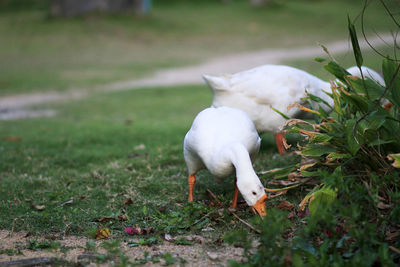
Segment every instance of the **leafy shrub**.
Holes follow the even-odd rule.
[[[311,112],[314,117],[314,122],[305,121],[294,119],[287,122],[286,132],[298,134],[301,140],[297,145],[296,150],[309,165],[296,173],[303,177],[311,177],[321,183],[302,201],[300,209],[304,209],[308,202],[310,216],[298,216],[290,221],[280,212],[272,210],[261,224],[261,233],[258,246],[253,251],[248,235],[241,233],[228,235],[227,240],[233,243],[240,243],[245,248],[246,266],[392,266],[399,264],[400,228],[400,193],[399,189],[400,181],[399,169],[400,159],[400,79],[399,72],[400,66],[397,61],[387,57],[383,59],[382,67],[386,88],[372,80],[353,77],[335,61],[328,62],[324,67],[338,79],[332,85],[332,92],[327,93],[332,99],[331,112],[327,112],[321,107],[330,104],[313,95],[308,95],[306,99],[314,109],[309,109],[299,105],[304,110]],[[363,61],[354,27],[349,21],[350,34],[357,66],[361,67]],[[389,110],[381,106],[388,101],[393,105]],[[232,266],[240,266],[237,262]]]

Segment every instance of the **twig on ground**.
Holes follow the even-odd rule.
[[[217,205],[222,206],[224,206],[222,204],[216,196],[208,189],[206,190],[209,195],[217,202]]]
[[[271,194],[268,195],[268,199],[270,199],[283,195],[287,193],[287,190],[282,190],[284,191],[281,191],[276,194],[271,195]]]
[[[73,204],[73,199],[72,199],[70,200],[69,200],[63,203],[56,207],[57,208],[59,208],[69,204]]]
[[[228,209],[229,212],[236,218],[241,222],[251,229],[259,234],[261,234],[261,231],[255,228],[250,224],[244,220],[239,217],[235,212],[231,211]]]
[[[222,207],[228,211],[230,213],[237,219],[252,230],[259,234],[261,233],[261,231],[255,228],[250,224],[244,220],[239,217],[236,213],[232,211],[228,208],[227,208],[223,205],[222,204],[216,196],[208,189],[207,190],[208,194]]]
[[[389,246],[389,250],[390,249],[395,252],[399,254],[400,254],[400,249],[397,248],[392,246]]]

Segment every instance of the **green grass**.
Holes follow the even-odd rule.
[[[143,226],[149,224],[163,231],[167,228],[174,232],[179,228],[173,223],[179,217],[186,218],[191,224],[200,214],[187,216],[195,211],[211,211],[203,201],[208,199],[205,192],[208,187],[228,204],[233,192],[233,177],[221,185],[215,183],[210,174],[205,171],[200,174],[195,193],[196,204],[187,206],[187,175],[182,153],[183,138],[196,114],[211,103],[211,95],[208,88],[203,86],[162,89],[156,88],[106,94],[98,94],[90,98],[60,105],[47,106],[58,111],[57,117],[14,121],[0,121],[0,214],[0,229],[28,230],[34,233],[64,233],[90,236],[91,231],[104,224],[96,222],[103,217],[111,216],[116,218],[125,212],[129,220],[125,222],[114,221],[106,223],[117,235],[123,233],[123,227],[137,222]],[[263,145],[263,151],[257,164],[257,170],[266,170],[268,166],[276,167],[283,163],[284,158],[269,162],[275,150],[270,136],[266,136]],[[244,207],[241,211],[246,217],[253,216],[248,208]],[[123,201],[129,198],[134,200],[134,205],[124,206]],[[165,207],[169,213],[162,215],[156,211],[161,207]],[[13,142],[6,138],[11,136],[21,138],[21,142]],[[44,205],[45,209],[41,212],[34,207]],[[215,226],[224,232],[224,223]],[[72,199],[73,203],[60,205]],[[139,145],[144,145],[144,149],[137,149]]]
[[[187,203],[187,174],[182,152],[183,138],[196,114],[211,104],[211,94],[207,86],[184,86],[171,88],[148,88],[122,92],[96,93],[84,99],[35,107],[54,109],[58,114],[54,117],[13,121],[0,121],[0,229],[26,230],[37,236],[45,234],[66,235],[83,235],[93,238],[97,229],[106,227],[111,230],[113,240],[127,239],[123,227],[130,226],[153,227],[156,232],[138,243],[161,242],[163,233],[180,234],[198,233],[207,226],[217,230],[209,235],[215,241],[227,233],[245,227],[239,223],[232,224],[233,216],[212,206],[205,192],[209,189],[216,194],[225,206],[229,205],[233,192],[233,177],[218,185],[207,171],[199,173],[195,191],[195,203]],[[357,1],[341,1],[341,5],[331,1],[296,1],[288,0],[271,7],[252,10],[245,1],[235,1],[230,5],[209,2],[196,5],[175,1],[173,5],[155,5],[154,12],[147,17],[93,15],[83,18],[54,20],[47,18],[44,10],[3,12],[0,18],[0,61],[8,63],[0,65],[0,95],[27,92],[79,88],[147,75],[157,69],[194,63],[216,56],[253,49],[302,46],[346,38],[346,16],[344,10],[354,17],[360,12],[361,3]],[[264,135],[260,154],[254,164],[256,172],[284,166],[297,160],[292,156],[286,155],[275,158],[276,149],[271,135]],[[381,9],[370,7],[368,17],[369,32],[387,31],[390,27]],[[283,198],[296,205],[305,196],[307,187],[300,187],[284,196],[268,200],[268,209],[277,206]],[[325,79],[333,78],[310,59],[289,61],[291,65],[303,68]],[[240,205],[238,213],[240,217],[253,222],[257,227],[262,226],[246,205]],[[381,60],[371,52],[364,52],[365,65],[378,69]],[[336,56],[345,67],[354,65],[352,54]],[[292,230],[303,223],[297,216]],[[125,206],[124,201],[133,198],[133,204]],[[127,221],[118,220],[119,215],[126,215]],[[3,254],[14,254],[16,251],[0,251]],[[266,176],[261,176],[262,181],[266,184]],[[34,249],[42,244],[31,244]],[[107,216],[113,220],[101,220]]]
[[[340,1],[340,4],[332,1],[276,1],[277,4],[257,9],[251,7],[246,0],[237,0],[226,6],[216,1],[207,1],[203,3],[191,3],[180,1],[174,1],[167,4],[161,1],[155,1],[153,11],[147,16],[137,17],[126,15],[107,15],[96,14],[85,17],[66,19],[50,19],[45,9],[39,8],[31,10],[12,9],[2,12],[0,19],[0,63],[0,95],[27,92],[89,87],[110,82],[141,77],[161,68],[188,65],[227,54],[257,49],[306,46],[347,38],[345,31],[347,14],[358,21],[362,6],[362,1]],[[365,14],[365,22],[368,33],[379,32],[388,32],[392,27],[388,16],[377,1],[373,1]],[[389,1],[389,7],[396,7],[395,1]]]

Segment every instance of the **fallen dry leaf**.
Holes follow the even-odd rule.
[[[43,211],[45,209],[45,205],[33,205],[33,208],[39,211]]]
[[[272,180],[267,184],[276,185],[280,185],[287,186],[294,185],[299,183],[299,181],[295,180],[297,181],[281,180]]]
[[[388,241],[390,243],[394,243],[397,239],[397,238],[400,234],[400,230],[396,230],[398,231],[390,232],[386,232],[386,241]]]
[[[22,140],[22,138],[13,136],[7,136],[3,138],[5,141],[14,142],[21,142]]]
[[[381,201],[379,203],[378,201],[377,207],[380,209],[388,209],[392,207],[394,205],[390,204],[387,204]]]
[[[127,215],[119,215],[118,218],[119,221],[127,221],[128,220],[126,216]]]
[[[303,218],[309,215],[310,214],[308,208],[303,209],[305,210],[298,210],[297,215],[298,217]]]
[[[205,242],[205,238],[203,236],[199,235],[190,235],[186,237],[187,242],[188,241],[200,243],[200,244],[204,244]]]
[[[97,240],[101,239],[105,239],[109,237],[111,234],[110,230],[108,228],[104,228],[102,229],[97,229],[96,235],[95,239]]]
[[[288,219],[292,221],[296,219],[296,216],[295,211],[291,211],[287,216],[287,220]]]
[[[164,236],[164,240],[171,242],[171,241],[175,241],[177,239],[173,238],[170,234],[165,234]]]
[[[107,222],[115,219],[113,218],[115,217],[103,217],[97,220],[99,222]]]
[[[129,198],[125,200],[124,199],[123,203],[125,206],[128,205],[130,205],[134,203],[132,198]]]
[[[294,207],[294,205],[289,202],[285,200],[286,201],[282,201],[278,206],[278,209],[284,210],[288,210],[289,211],[293,209]]]
[[[218,258],[218,254],[215,252],[207,252],[208,257],[212,260],[217,260]]]
[[[315,162],[307,164],[301,166],[299,170],[302,171],[307,169],[315,165],[317,163]]]

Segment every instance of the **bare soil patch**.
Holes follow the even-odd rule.
[[[100,240],[96,241],[85,237],[69,236],[65,236],[61,238],[55,238],[51,236],[43,237],[37,237],[29,236],[28,232],[12,232],[5,230],[0,230],[0,249],[3,253],[0,256],[0,266],[17,266],[15,265],[6,265],[11,263],[11,261],[24,260],[28,260],[27,263],[32,262],[36,259],[45,263],[47,259],[57,258],[68,262],[68,264],[79,264],[96,266],[96,255],[103,254],[107,255],[107,251],[100,245],[107,240]],[[150,246],[129,247],[127,243],[121,242],[119,248],[122,253],[129,258],[132,262],[136,259],[143,259],[145,252],[148,252],[148,258],[159,257],[165,253],[169,253],[175,258],[180,258],[185,260],[187,266],[226,266],[228,259],[242,260],[243,249],[223,244],[217,246],[208,244],[206,240],[204,243],[196,243],[192,245],[178,245],[165,241],[163,243]],[[55,250],[38,250],[26,249],[28,243],[33,240],[40,242],[46,240],[53,242],[60,242],[61,246]],[[86,243],[89,241],[94,241],[98,248],[95,253],[86,250]],[[163,266],[165,263],[162,258],[159,263],[147,262],[145,266]],[[18,252],[14,255],[7,255],[6,250]],[[113,263],[109,261],[100,265],[107,266]],[[173,266],[180,266],[179,260],[173,264]],[[20,263],[18,266],[29,266]]]

